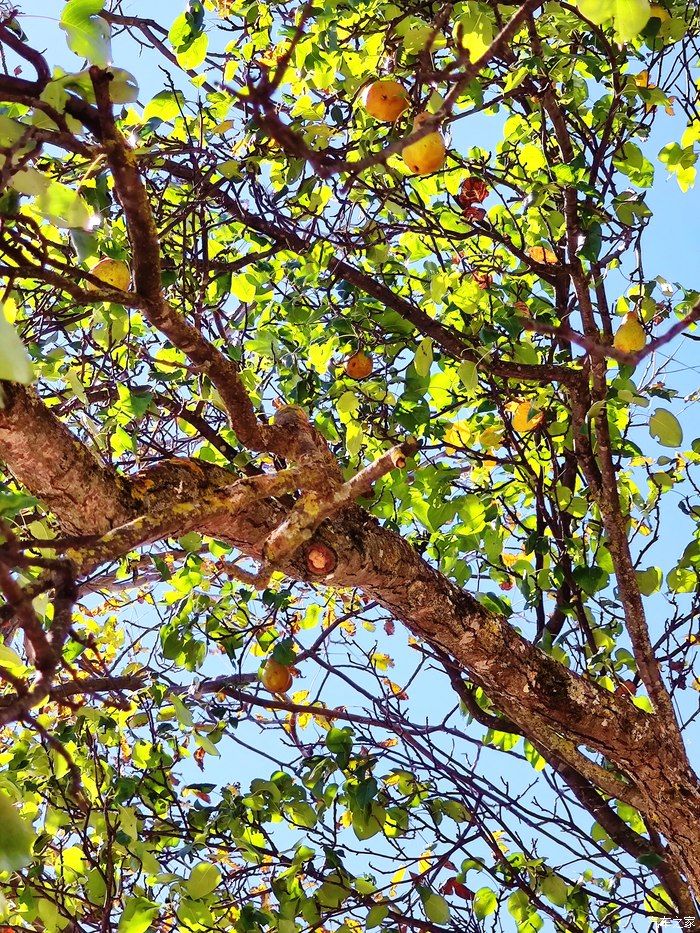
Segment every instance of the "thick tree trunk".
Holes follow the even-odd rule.
[[[647,755],[641,750],[636,762],[637,786],[644,797],[644,803],[641,809],[649,825],[666,838],[675,863],[684,874],[697,903],[700,904],[700,784],[695,773],[675,756],[671,747],[661,746],[656,748],[656,755]]]

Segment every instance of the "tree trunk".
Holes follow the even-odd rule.
[[[639,759],[636,763],[637,785],[646,800],[642,811],[647,822],[665,838],[675,863],[684,875],[697,903],[700,904],[700,785],[694,772],[682,762],[678,762],[672,751],[667,746],[656,749],[656,756],[647,756],[640,751]]]

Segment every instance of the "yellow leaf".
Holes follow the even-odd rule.
[[[397,893],[397,888],[398,884],[402,881],[406,874],[407,870],[405,867],[397,870],[392,877],[391,882],[392,885],[389,894],[389,898],[395,898]]]
[[[462,449],[468,446],[472,435],[470,423],[465,420],[460,421],[456,421],[445,431],[444,438],[447,452],[451,454],[455,453],[457,449]]]
[[[396,696],[400,696],[404,693],[404,689],[399,685],[392,681],[388,678],[383,678],[383,682],[392,692]]]
[[[512,425],[514,430],[519,433],[527,433],[533,430],[543,422],[544,418],[544,413],[535,409],[530,401],[526,400],[508,406],[512,413]]]
[[[312,717],[313,720],[316,725],[325,731],[329,731],[331,727],[333,720],[332,718],[314,714]]]
[[[536,262],[543,264],[558,264],[558,258],[554,252],[547,248],[539,246],[528,248],[527,255]]]
[[[371,659],[372,664],[380,671],[385,671],[394,666],[394,661],[389,655],[377,652],[372,654]]]
[[[484,430],[479,437],[479,444],[485,449],[493,449],[501,446],[503,432],[500,427],[493,425]]]

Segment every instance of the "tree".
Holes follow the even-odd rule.
[[[252,931],[478,929],[485,918],[525,931],[647,928],[650,918],[696,918],[700,895],[700,789],[685,738],[698,713],[698,439],[687,443],[681,393],[692,394],[692,376],[671,364],[700,316],[699,295],[642,262],[656,227],[646,193],[665,166],[685,192],[694,183],[700,128],[694,72],[700,23],[695,3],[616,0],[426,3],[193,1],[164,26],[144,4],[72,0],[56,12],[77,67],[17,9],[2,18],[0,262],[3,285],[0,435],[2,490],[0,698],[0,915],[5,931]],[[380,78],[395,80],[392,122],[384,122],[366,92]],[[662,121],[683,137],[658,151],[651,129]],[[487,130],[501,138],[492,150],[475,144]],[[259,753],[251,779],[240,752]]]

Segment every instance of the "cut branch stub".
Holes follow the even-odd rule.
[[[334,550],[322,543],[313,543],[308,549],[306,555],[306,566],[309,573],[315,576],[320,576],[325,577],[332,573],[336,568],[338,563],[338,559]]]

